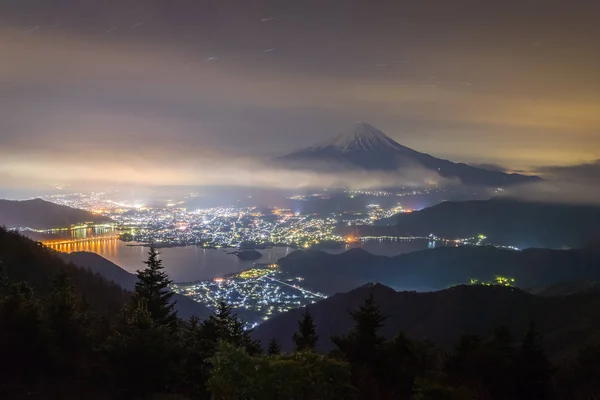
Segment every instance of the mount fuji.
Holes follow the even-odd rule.
[[[330,139],[301,150],[293,152],[279,159],[289,164],[296,164],[306,168],[322,170],[324,165],[329,169],[350,168],[357,168],[369,171],[392,171],[404,168],[422,168],[433,171],[444,178],[457,179],[464,184],[481,186],[500,187],[540,181],[540,177],[517,174],[512,174],[475,167],[462,163],[456,163],[416,151],[400,144],[375,127],[363,122],[357,124],[352,128]]]

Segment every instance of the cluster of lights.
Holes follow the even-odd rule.
[[[497,276],[491,281],[481,281],[477,279],[470,279],[470,284],[473,285],[496,286],[504,286],[509,287],[514,286],[515,280],[514,278],[501,276]]]
[[[200,245],[204,247],[235,247],[245,243],[256,245],[281,245],[301,247],[308,247],[323,241],[342,241],[341,237],[335,233],[337,219],[331,216],[299,215],[284,209],[274,209],[267,213],[259,212],[256,208],[218,207],[191,211],[181,208],[158,208],[138,210],[134,212],[107,214],[121,226],[129,231],[127,239],[141,242]]]
[[[297,284],[304,279],[300,277],[285,277],[279,270],[276,264],[258,266],[236,274],[188,284],[173,284],[172,289],[176,292],[189,297],[206,305],[211,309],[215,309],[220,301],[227,301],[245,321],[249,328],[277,315],[299,307],[314,303],[326,297],[324,294],[308,291]]]
[[[351,197],[358,195],[364,196],[387,197],[395,196],[400,197],[416,195],[425,195],[439,192],[443,192],[446,190],[443,188],[423,188],[419,189],[415,188],[402,188],[397,191],[369,190],[350,190],[344,191],[352,196]]]

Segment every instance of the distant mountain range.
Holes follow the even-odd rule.
[[[126,271],[117,265],[95,253],[87,252],[75,252],[71,253],[59,253],[59,256],[65,261],[84,269],[88,269],[92,272],[101,276],[105,279],[115,283],[126,290],[133,291],[137,278],[135,275]],[[178,294],[174,294],[173,299],[176,303],[175,308],[179,316],[186,320],[195,315],[200,318],[207,318],[212,312],[204,305],[195,301],[188,297]]]
[[[489,200],[475,201],[445,202],[429,208],[410,213],[401,213],[378,223],[385,226],[344,227],[341,233],[365,236],[426,236],[432,233],[438,236],[452,239],[472,237],[483,233],[493,244],[510,245],[520,248],[533,247],[562,248],[577,248],[594,244],[600,240],[600,206],[592,206],[526,202],[507,198],[496,198]]]
[[[39,199],[20,201],[0,200],[0,225],[10,228],[27,227],[37,229],[42,229],[61,228],[86,222],[100,223],[111,222],[109,218],[91,213],[86,211],[56,204]]]
[[[413,150],[398,143],[381,131],[366,123],[359,123],[349,130],[329,140],[289,154],[279,158],[284,162],[301,164],[302,168],[332,168],[347,167],[358,168],[370,171],[392,171],[404,168],[423,168],[434,172],[443,178],[458,179],[464,184],[482,186],[499,187],[540,181],[540,177],[515,174],[511,174],[474,167],[463,163],[455,163]]]
[[[352,327],[352,321],[347,310],[357,309],[371,292],[383,314],[388,316],[381,333],[389,338],[401,331],[415,339],[430,339],[447,349],[463,334],[468,333],[488,337],[497,326],[505,324],[518,339],[523,336],[530,322],[534,321],[544,336],[544,341],[552,357],[559,357],[572,353],[586,343],[595,342],[600,338],[600,321],[597,310],[600,305],[600,292],[579,295],[552,297],[539,297],[514,288],[495,286],[459,286],[440,291],[427,293],[407,292],[397,292],[383,285],[367,285],[346,293],[333,296],[308,307],[315,321],[319,338],[316,350],[327,351],[332,349],[330,337],[348,332]],[[276,338],[286,352],[293,349],[292,335],[297,329],[297,322],[301,317],[304,309],[295,309],[265,322],[254,331],[254,336],[262,342],[265,349],[269,339]]]
[[[344,292],[371,282],[378,282],[399,290],[411,290],[428,291],[444,289],[450,286],[469,283],[472,278],[484,282],[493,281],[497,275],[516,279],[514,285],[523,289],[543,287],[560,282],[600,280],[600,251],[596,249],[572,250],[530,249],[519,251],[480,246],[472,247],[443,247],[402,254],[393,257],[377,256],[359,248],[352,249],[342,254],[331,254],[320,251],[296,251],[277,261],[283,273],[291,277],[300,276],[304,278],[301,286],[327,294]]]
[[[576,281],[574,282],[561,282],[546,286],[529,290],[529,292],[539,296],[569,296],[579,294],[583,294],[600,293],[600,281]]]

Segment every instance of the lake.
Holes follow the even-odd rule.
[[[243,261],[234,255],[228,253],[235,249],[206,249],[196,246],[182,246],[158,249],[166,271],[175,282],[189,282],[214,278],[246,269],[252,267],[255,262],[266,263],[272,263],[296,250],[291,248],[281,247],[259,250],[263,255],[258,261]],[[130,272],[134,272],[144,267],[143,261],[147,259],[148,248],[140,246],[129,246],[124,242],[115,239],[109,240],[100,240],[60,245],[53,248],[59,251],[66,252],[87,251],[99,254]],[[425,240],[400,241],[380,240],[371,240],[344,246],[336,249],[323,250],[332,253],[340,253],[354,247],[360,247],[374,254],[392,256],[433,247],[434,244]]]

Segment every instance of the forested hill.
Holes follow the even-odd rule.
[[[81,252],[68,254],[55,252],[14,232],[6,231],[0,227],[0,259],[3,263],[3,267],[10,280],[25,282],[41,295],[47,294],[52,284],[53,279],[59,271],[64,271],[73,284],[77,292],[84,296],[93,308],[101,311],[105,310],[111,312],[121,309],[123,305],[129,298],[137,280],[136,276],[128,272],[106,259],[94,253]],[[206,306],[182,295],[174,294],[175,309],[182,318],[187,319],[194,315],[201,318],[207,318],[211,312]],[[141,270],[144,264],[140,263]]]
[[[45,247],[39,243],[26,238],[17,233],[0,228],[0,260],[3,264],[3,268],[9,279],[13,281],[22,281],[26,283],[37,293],[42,296],[47,295],[52,285],[52,281],[59,271],[63,271],[70,280],[78,293],[85,296],[87,302],[96,310],[114,312],[121,309],[129,296],[128,292],[118,285],[87,269],[80,268],[72,263],[65,262],[56,252]]]
[[[266,355],[231,307],[223,302],[209,318],[182,320],[171,303],[170,281],[155,250],[150,252],[146,265],[140,272],[132,295],[90,271],[62,261],[54,252],[15,233],[0,229],[0,359],[11,361],[0,363],[0,399],[40,398],[101,400],[106,398],[187,400],[276,399],[320,400],[349,399],[449,399],[464,400],[480,398],[501,399],[564,398],[588,400],[600,392],[599,355],[597,310],[600,305],[600,294],[548,297],[537,297],[510,287],[458,287],[434,293],[399,293],[380,285],[363,287],[268,321],[254,333],[268,345]],[[574,352],[575,344],[580,354],[552,365],[545,354],[545,344],[555,358]],[[74,255],[81,264],[97,262],[88,254]],[[541,340],[532,318],[547,337]],[[412,338],[438,339],[440,344]],[[334,350],[325,356],[321,351]]]
[[[460,247],[444,247],[407,253],[392,257],[377,256],[358,248],[339,254],[331,254],[320,251],[296,251],[278,261],[281,270],[290,276],[301,276],[305,279],[302,284],[307,288],[329,294],[347,291],[370,282],[377,282],[401,290],[413,290],[426,291],[443,289],[449,286],[468,283],[473,279],[486,282],[492,281],[498,276],[514,278],[513,285],[524,289],[544,286],[560,282],[591,280],[600,280],[600,249],[562,250],[540,249],[528,249],[519,251],[480,246],[464,246]]]
[[[483,233],[493,244],[510,245],[520,248],[536,247],[557,248],[576,248],[588,246],[600,241],[600,206],[573,205],[546,203],[536,203],[504,198],[495,198],[490,200],[478,201],[445,202],[432,207],[410,213],[401,213],[380,223],[387,226],[364,226],[343,228],[343,233],[350,233],[362,236],[427,236],[432,233],[438,236],[451,239],[473,237]]]
[[[403,332],[415,340],[430,339],[448,349],[462,334],[488,335],[496,326],[504,325],[517,336],[523,335],[532,320],[545,337],[545,344],[553,356],[559,357],[576,351],[580,346],[599,339],[600,321],[597,317],[597,311],[600,306],[600,293],[554,297],[539,297],[514,288],[497,286],[457,286],[442,291],[425,293],[411,292],[398,292],[382,285],[368,285],[343,294],[339,294],[308,307],[316,325],[316,332],[319,337],[317,348],[321,351],[331,350],[333,345],[329,338],[347,332],[354,322],[347,310],[357,309],[371,292],[383,315],[388,316],[382,331],[383,336],[390,338],[398,332]],[[260,325],[254,332],[254,336],[265,344],[273,338],[277,339],[285,351],[293,348],[292,335],[298,327],[296,321],[301,319],[303,310],[297,309],[281,315]]]
[[[62,228],[87,222],[100,223],[111,222],[109,218],[91,213],[86,211],[56,204],[39,199],[20,201],[0,200],[0,226],[5,226],[10,228],[27,227],[37,229],[41,229]]]

